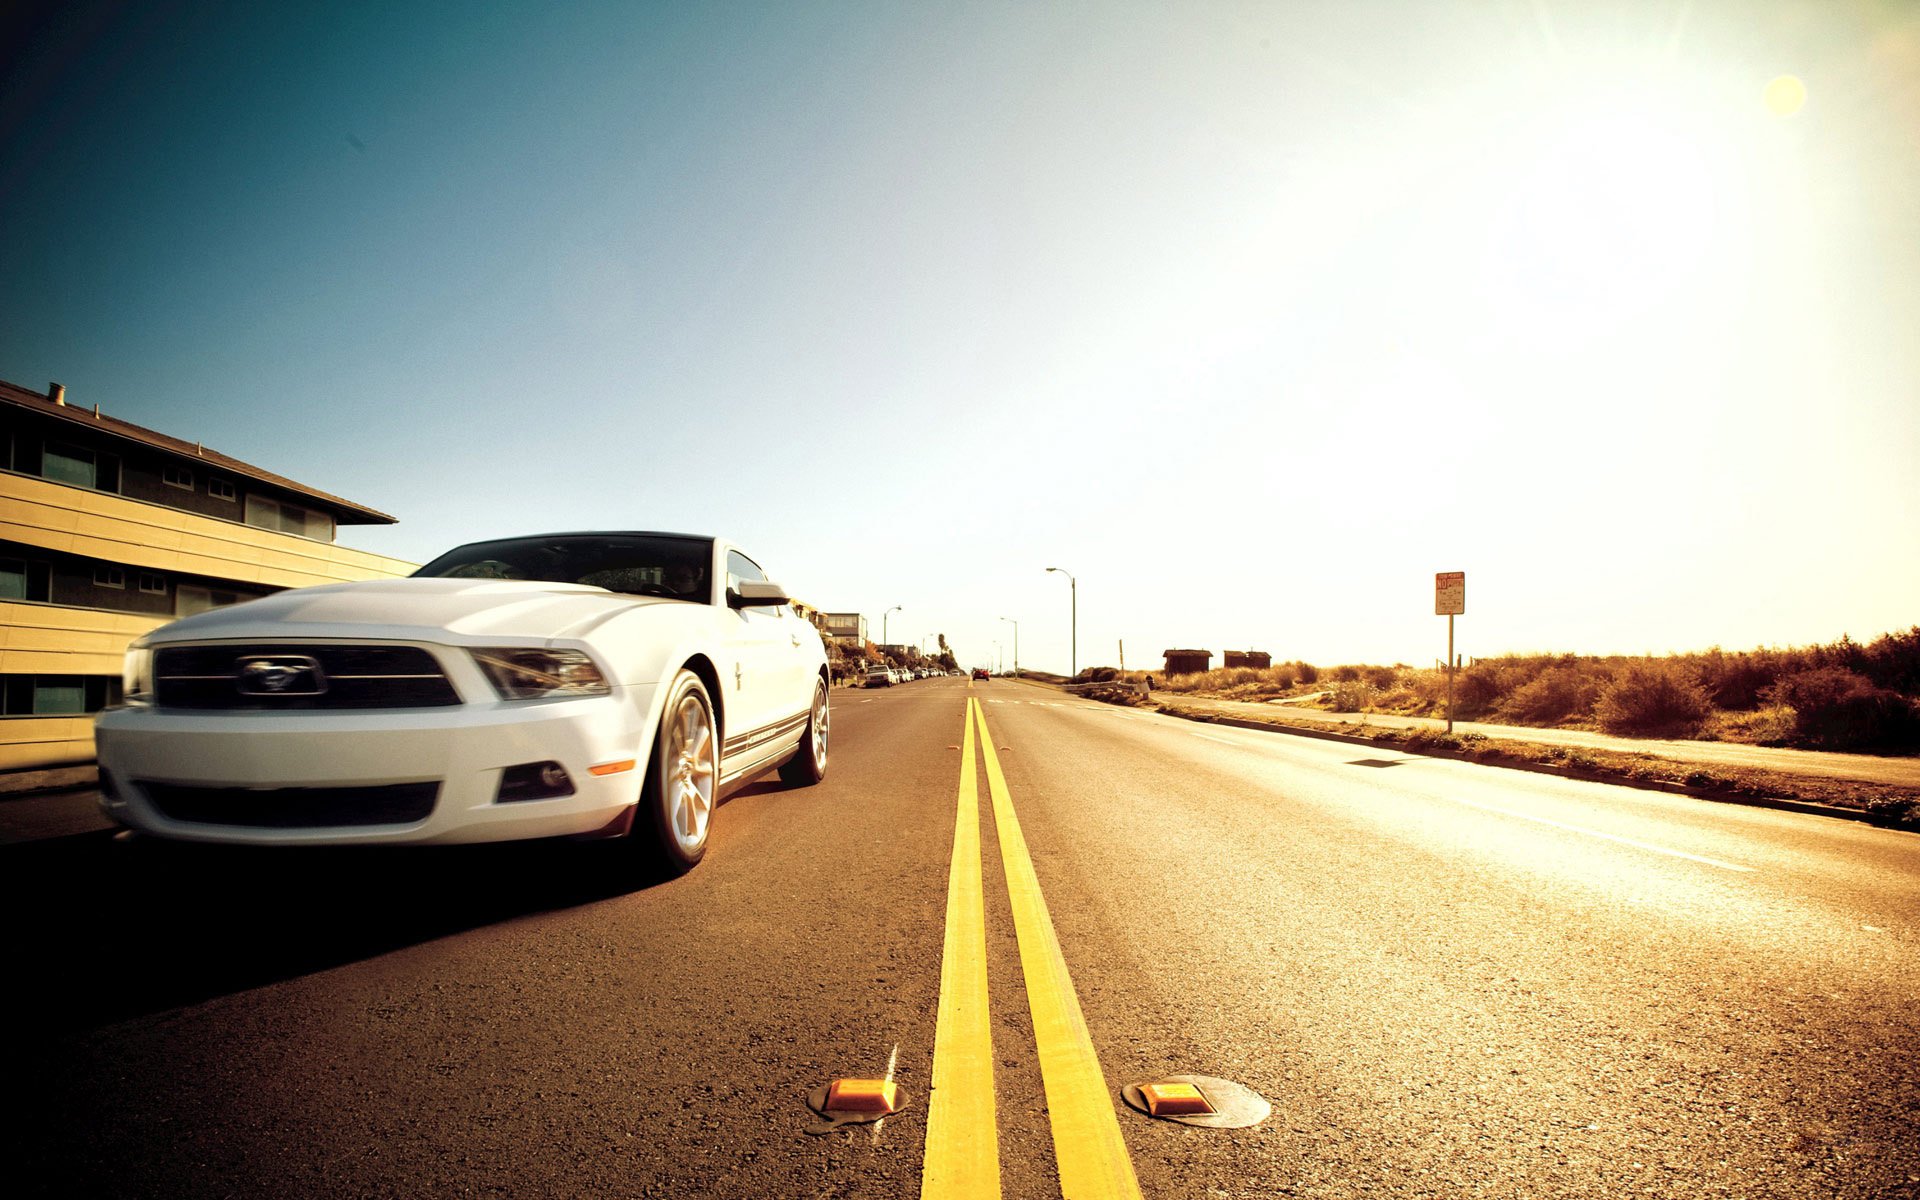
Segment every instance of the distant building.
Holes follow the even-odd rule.
[[[867,619],[859,613],[823,613],[824,622],[823,629],[827,636],[838,641],[864,645],[867,640]]]
[[[1165,662],[1164,674],[1169,677],[1180,675],[1203,673],[1210,669],[1211,652],[1203,650],[1168,649],[1162,652]]]
[[[1229,651],[1223,651],[1223,668],[1229,669],[1239,667],[1266,669],[1271,668],[1271,656],[1269,652],[1251,651]]]
[[[120,700],[122,658],[130,640],[172,619],[293,587],[406,575],[414,564],[333,544],[339,525],[395,523],[393,517],[185,441],[68,403],[57,383],[45,394],[0,380],[0,771],[84,763],[93,759],[91,714]]]

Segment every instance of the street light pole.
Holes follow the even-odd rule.
[[[883,615],[883,634],[882,645],[891,644],[887,635],[888,623],[888,619],[892,611],[900,611],[903,606],[899,605],[895,605],[887,610]]]
[[[1046,572],[1057,572],[1067,575],[1070,581],[1070,594],[1072,627],[1071,674],[1077,677],[1077,579],[1072,573],[1057,567],[1048,567]]]
[[[1001,616],[1000,620],[1014,625],[1014,677],[1019,678],[1018,631],[1018,620]]]

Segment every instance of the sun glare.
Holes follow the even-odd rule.
[[[1793,116],[1801,110],[1807,99],[1806,87],[1800,79],[1792,75],[1782,75],[1769,82],[1764,91],[1764,101],[1768,110],[1776,117],[1785,118]]]

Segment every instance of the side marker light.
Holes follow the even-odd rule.
[[[637,765],[636,760],[631,759],[594,765],[589,767],[590,774],[597,776],[606,776],[633,770]]]

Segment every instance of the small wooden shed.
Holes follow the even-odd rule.
[[[1271,668],[1271,656],[1270,652],[1252,651],[1235,651],[1229,650],[1223,652],[1223,668],[1243,667],[1261,669]]]
[[[1210,669],[1211,652],[1201,649],[1169,649],[1162,652],[1165,662],[1164,674],[1169,677],[1188,674],[1203,673]]]

